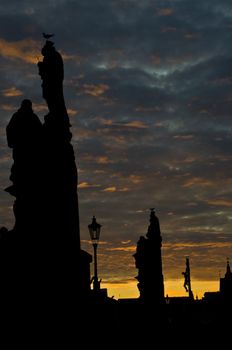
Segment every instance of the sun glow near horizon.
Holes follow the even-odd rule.
[[[106,283],[102,282],[101,287],[107,289],[108,293],[108,297],[112,297],[116,300],[122,298],[139,298],[139,292],[137,286],[137,281],[129,281],[131,282],[119,283]],[[192,289],[194,298],[202,299],[205,292],[214,292],[219,291],[219,281],[211,280],[207,281],[197,280],[192,280]],[[185,297],[189,295],[185,290],[183,286],[183,279],[170,279],[164,282],[165,296],[174,297]]]

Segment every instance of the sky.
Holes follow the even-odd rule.
[[[149,208],[154,207],[161,225],[163,269],[165,285],[165,294],[186,296],[182,273],[185,269],[185,257],[190,258],[193,295],[201,297],[205,291],[217,291],[219,287],[219,278],[224,276],[227,258],[232,259],[232,149],[232,5],[231,0],[82,0],[10,1],[0,3],[0,226],[13,227],[14,219],[12,208],[13,198],[3,190],[10,185],[9,175],[12,162],[11,150],[7,146],[5,128],[12,115],[19,107],[24,97],[32,100],[34,110],[42,122],[48,111],[42,96],[41,85],[37,64],[41,57],[41,49],[44,43],[41,32],[54,33],[55,48],[63,55],[65,72],[64,87],[65,100],[72,126],[72,139],[79,176],[78,186],[82,248],[93,254],[87,226],[94,214],[102,227],[98,251],[98,273],[104,287],[108,289],[108,295],[120,298],[138,296],[135,262],[133,256],[139,236],[146,235],[149,222]]]

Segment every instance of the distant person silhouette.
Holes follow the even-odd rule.
[[[11,169],[11,174],[10,179],[14,184],[5,190],[14,195],[26,189],[21,188],[28,182],[30,182],[30,178],[36,175],[36,163],[38,159],[39,146],[41,142],[40,140],[42,133],[42,124],[37,115],[33,112],[32,103],[29,99],[24,99],[22,102],[20,107],[16,113],[14,113],[6,128],[8,146],[13,149],[13,155],[14,163]]]

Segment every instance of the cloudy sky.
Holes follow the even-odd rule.
[[[193,293],[200,296],[204,291],[218,290],[219,275],[224,276],[227,257],[232,260],[232,137],[232,0],[50,0],[42,1],[10,0],[0,4],[0,148],[0,226],[13,227],[12,198],[3,189],[10,185],[9,176],[12,163],[11,152],[6,143],[5,128],[12,115],[18,108],[23,98],[30,98],[33,102],[34,110],[42,121],[48,110],[41,94],[41,81],[38,73],[37,64],[43,43],[42,32],[54,33],[55,48],[63,54],[65,69],[64,94],[71,121],[73,137],[72,141],[79,171],[79,195],[82,248],[92,253],[87,227],[94,213],[102,225],[101,240],[98,249],[99,275],[110,296],[121,297],[138,295],[135,278],[136,272],[133,256],[139,236],[146,234],[149,221],[149,208],[154,206],[160,220],[163,242],[162,252],[166,294],[173,295],[185,295],[181,273],[185,268],[185,257],[190,256]]]

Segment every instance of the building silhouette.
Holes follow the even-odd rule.
[[[226,272],[223,278],[220,278],[220,296],[223,301],[232,305],[232,274],[229,262],[227,259]]]

